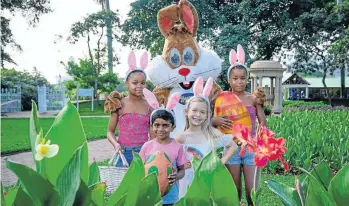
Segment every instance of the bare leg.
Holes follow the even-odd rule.
[[[239,201],[241,201],[242,192],[241,177],[241,166],[240,164],[238,165],[226,165],[226,166],[230,173],[232,177],[235,184],[236,188],[238,192]]]
[[[251,191],[253,187],[254,176],[256,167],[254,166],[247,165],[243,165],[243,170],[245,183],[246,199],[247,201],[249,206],[253,206],[253,203],[251,197]]]

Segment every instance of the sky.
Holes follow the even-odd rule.
[[[18,65],[7,64],[5,67],[21,70],[25,69],[32,72],[34,66],[47,78],[50,83],[57,83],[58,79],[58,75],[61,75],[63,80],[72,78],[66,74],[64,66],[59,61],[67,62],[71,56],[76,59],[87,57],[87,45],[85,39],[75,44],[70,44],[66,39],[72,24],[83,19],[87,15],[101,10],[101,6],[93,0],[51,0],[51,6],[53,12],[41,16],[38,24],[34,27],[29,26],[26,19],[19,13],[11,17],[10,27],[16,41],[22,48],[24,52],[19,52],[9,49],[9,52]],[[121,64],[114,66],[113,71],[123,77],[127,69],[127,59],[130,48],[114,43],[113,47],[118,54]],[[133,0],[111,1],[110,4],[112,11],[118,9],[121,19],[125,19],[130,8],[130,4]],[[57,35],[63,35],[62,39],[54,43],[57,39]],[[142,51],[137,51],[136,54],[139,59]]]

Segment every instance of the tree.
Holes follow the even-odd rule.
[[[94,81],[93,88],[94,86],[95,95],[98,101],[98,94],[97,96],[99,82],[101,79],[99,78],[105,68],[106,63],[104,58],[106,49],[105,45],[101,42],[102,36],[103,38],[107,20],[108,21],[111,22],[112,27],[116,29],[121,25],[119,24],[120,20],[117,13],[110,11],[102,11],[97,13],[91,14],[82,21],[73,24],[71,28],[71,33],[68,39],[72,43],[76,42],[83,38],[87,40],[88,53],[89,57],[89,61],[80,61],[80,65],[84,68],[85,72],[91,72],[86,74],[90,76],[85,77],[91,79],[88,81]],[[96,48],[94,50],[91,46],[91,36],[97,36]],[[114,74],[110,73],[109,77],[105,76],[104,78],[109,78]],[[71,73],[77,76],[79,73]],[[71,63],[69,66],[73,66]]]
[[[49,87],[50,87],[50,85],[46,78],[39,72],[34,68],[32,74],[27,71],[18,71],[14,69],[10,69],[2,68],[1,71],[1,88],[7,88],[7,89],[11,88],[20,87],[21,89],[22,95],[21,97],[22,109],[26,111],[27,110],[31,110],[31,100],[33,100],[37,102],[37,86],[45,85]]]
[[[93,87],[95,90],[95,97],[98,101],[98,94],[103,93],[109,93],[115,89],[120,82],[116,75],[112,73],[98,73],[94,70],[90,60],[80,59],[78,64],[72,61],[69,61],[67,67],[67,73],[75,79],[72,81],[66,82],[67,89],[72,91],[69,95],[77,95],[72,90],[76,88],[77,85],[74,84],[74,81],[77,81],[80,88],[89,88]],[[96,84],[97,81],[97,86]]]
[[[52,11],[50,7],[50,0],[17,0],[13,1],[1,0],[1,7],[2,11],[9,11],[10,13],[19,12],[26,18],[30,26],[35,26],[38,22],[41,15],[48,13]],[[20,52],[23,51],[19,44],[16,43],[9,25],[11,20],[2,15],[1,18],[1,60],[1,65],[3,68],[5,62],[13,64],[16,64],[9,53],[7,51],[8,47]]]
[[[108,65],[109,73],[113,73],[113,56],[112,39],[112,27],[111,23],[109,19],[107,19],[106,23],[107,31],[107,35],[106,33],[107,39],[108,57]],[[102,10],[107,10],[105,11],[110,12],[110,4],[109,0],[95,0],[96,2],[102,6]]]

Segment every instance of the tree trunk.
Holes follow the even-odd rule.
[[[327,69],[324,69],[323,74],[322,82],[324,86],[325,90],[325,93],[329,101],[329,105],[332,106],[332,98],[330,94],[329,93],[329,89],[328,89],[326,84],[325,81],[326,77]],[[325,66],[324,68],[326,68]]]
[[[108,57],[108,67],[109,73],[112,73],[113,71],[113,57],[112,40],[112,33],[111,22],[109,18],[106,23],[107,27],[107,39]],[[110,11],[110,7],[109,0],[106,0],[106,9],[108,13]]]

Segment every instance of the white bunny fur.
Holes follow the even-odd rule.
[[[182,88],[179,84],[184,82],[191,81],[195,81],[199,76],[203,77],[204,81],[207,81],[209,77],[213,77],[214,80],[219,76],[222,70],[221,65],[222,61],[219,57],[214,51],[200,48],[200,56],[196,65],[192,66],[181,65],[178,68],[172,69],[163,58],[160,54],[150,61],[146,71],[151,82],[158,88],[171,88],[170,95],[176,92],[180,92],[182,94],[188,94],[187,98],[193,96],[193,87],[186,90]],[[185,105],[183,102],[176,105],[174,109],[175,117],[177,121],[176,128],[171,134],[171,137],[175,137],[184,131],[185,125],[185,112],[184,114]],[[190,73],[185,77],[181,76],[178,72],[182,68],[186,68],[190,69]]]

